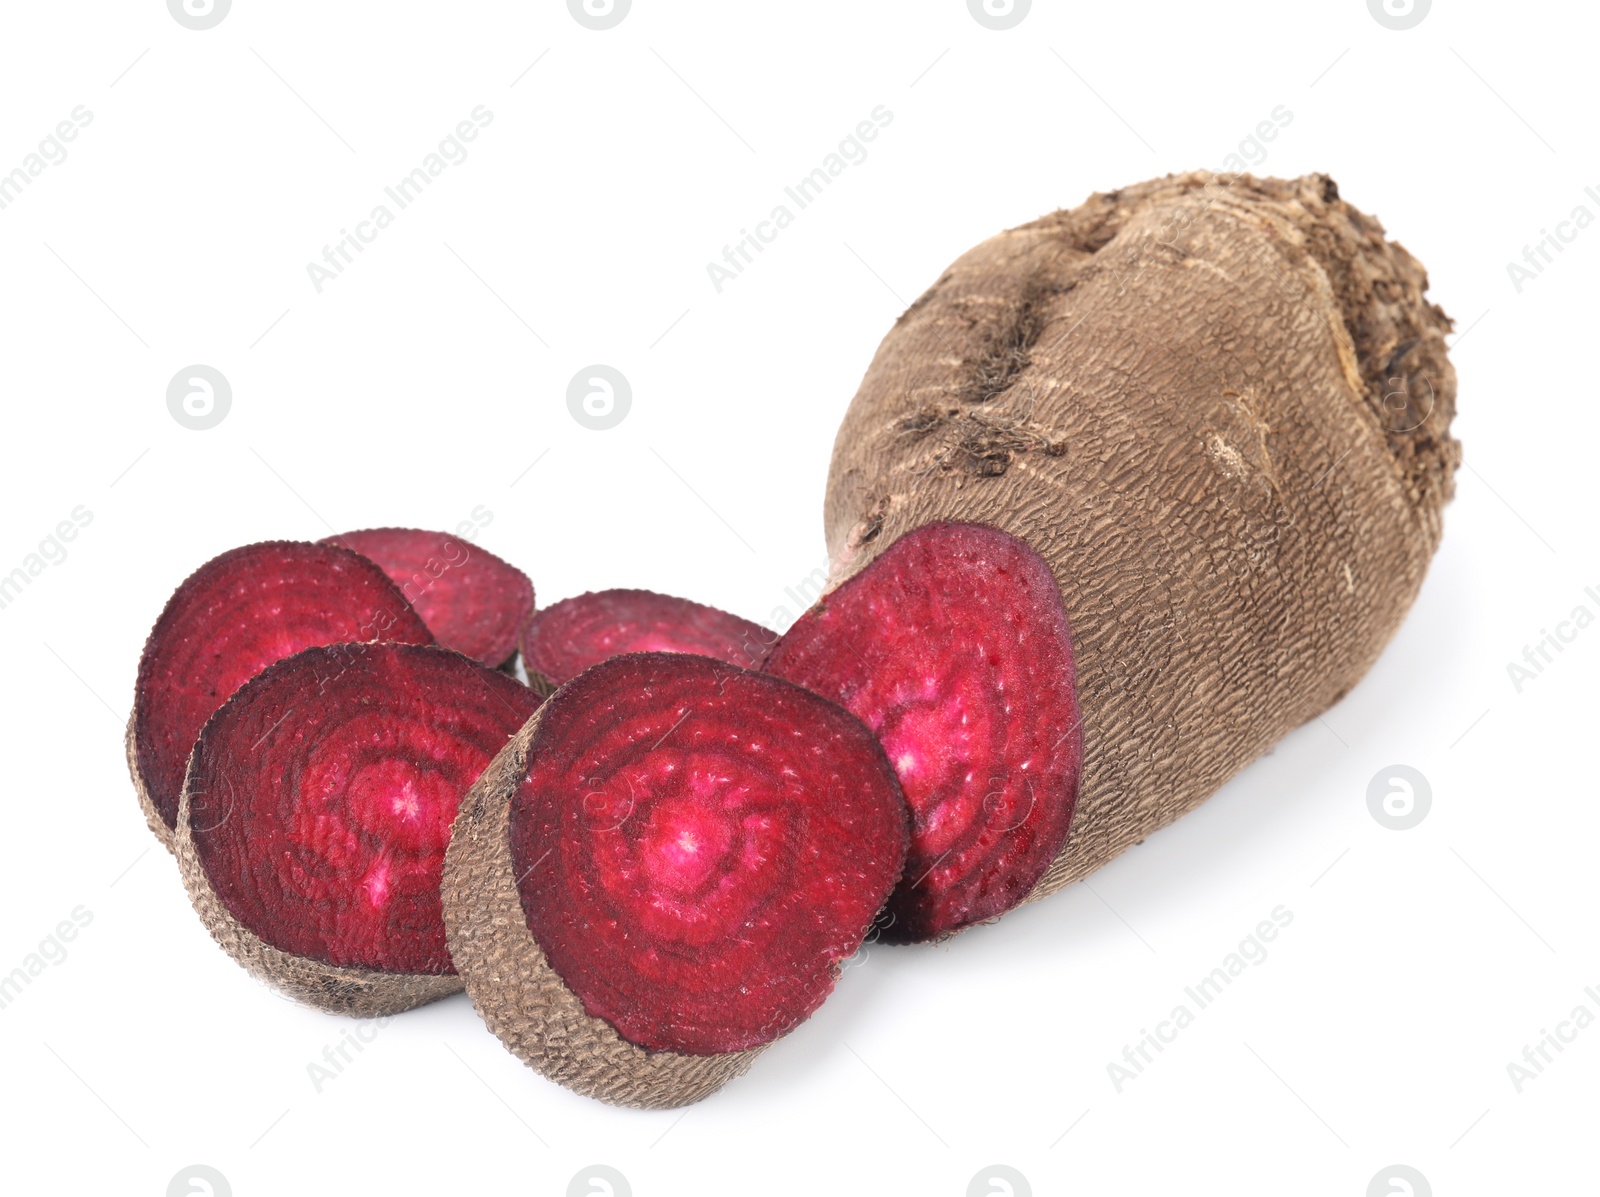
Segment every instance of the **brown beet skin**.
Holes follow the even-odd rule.
[[[1338,702],[1369,670],[1415,598],[1437,545],[1462,448],[1450,431],[1458,390],[1446,343],[1452,321],[1428,298],[1426,270],[1323,174],[1287,179],[1193,172],[1120,187],[991,237],[939,272],[881,342],[836,435],[824,519],[834,577],[848,578],[917,527],[947,519],[983,523],[1019,537],[1047,560],[1070,618],[1085,738],[1083,773],[1071,836],[1030,896],[1040,898],[1084,877],[1194,807],[1290,731]]]

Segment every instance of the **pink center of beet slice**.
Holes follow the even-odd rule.
[[[239,548],[216,557],[191,575],[170,598],[147,642],[140,663],[136,692],[135,740],[140,774],[157,810],[169,828],[174,825],[187,761],[203,724],[240,686],[271,664],[306,648],[336,643],[378,640],[430,644],[434,637],[381,570],[366,559],[340,547],[298,542],[269,542]]]
[[[908,942],[929,939],[1003,913],[1026,897],[1064,844],[1076,798],[1082,748],[1070,636],[1058,588],[1045,562],[1025,544],[990,527],[946,523],[927,525],[905,536],[801,618],[775,647],[764,668],[846,706],[875,732],[899,778],[913,817],[912,845],[904,879],[889,904],[884,939]]]
[[[588,593],[558,602],[535,616],[523,640],[523,652],[528,667],[558,685],[604,659],[630,652],[684,653],[709,657],[746,668],[758,666],[778,636],[759,625],[707,605],[642,590],[616,589]]]
[[[497,556],[456,536],[414,529],[388,528],[351,532],[328,538],[321,543],[340,545],[366,557],[378,564],[413,606],[439,643],[490,666],[500,666],[512,656],[534,611],[534,587],[526,575]]]
[[[190,829],[210,884],[232,916],[272,947],[333,965],[397,973],[450,974],[440,898],[444,854],[461,797],[538,705],[538,695],[514,680],[444,649],[364,643],[308,650],[280,663],[244,686],[204,729],[190,782]]]
[[[609,1022],[626,1040],[653,1050],[708,1055],[753,1047],[780,1036],[812,1012],[831,990],[839,962],[853,954],[903,870],[907,814],[891,770],[869,732],[847,712],[794,685],[699,656],[631,653],[597,665],[549,699],[530,743],[528,775],[512,800],[510,846],[527,924],[552,967],[593,1016]]]

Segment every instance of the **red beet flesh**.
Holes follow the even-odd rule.
[[[440,897],[444,854],[461,796],[538,705],[538,695],[513,679],[445,649],[391,644],[345,644],[308,650],[273,666],[243,687],[204,728],[197,746],[189,788],[191,834],[211,887],[233,917],[273,948],[328,964],[394,973],[451,974]]]
[[[904,879],[888,905],[884,941],[917,943],[1006,912],[1028,895],[1065,842],[1077,793],[1082,748],[1069,628],[1058,588],[1045,562],[1020,540],[979,524],[930,524],[903,537],[803,616],[776,645],[764,668],[846,706],[874,731],[896,771],[913,816],[912,844]]]
[[[522,640],[526,667],[558,686],[600,661],[629,652],[672,652],[705,656],[747,668],[759,666],[778,635],[754,623],[715,608],[688,600],[641,590],[615,589],[588,593],[560,601],[536,615]]]
[[[374,563],[343,548],[300,542],[267,542],[230,550],[202,566],[183,583],[168,602],[143,649],[136,687],[135,741],[139,773],[157,811],[170,829],[175,823],[186,764],[202,725],[240,686],[274,662],[312,646],[379,639],[428,645],[434,638],[392,583]]]
[[[908,832],[905,805],[884,755],[865,727],[845,711],[792,684],[702,657],[655,653],[619,656],[586,672],[548,699],[529,748],[529,773],[512,800],[509,839],[527,925],[547,959],[589,1013],[645,1049],[705,1055],[750,1048],[775,1039],[809,1015],[831,991],[839,962],[853,954],[902,872]]]
[[[378,564],[410,602],[439,643],[492,667],[501,665],[512,656],[534,610],[534,588],[528,576],[490,552],[449,534],[401,528],[354,531],[323,540],[353,550]]]

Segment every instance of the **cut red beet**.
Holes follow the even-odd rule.
[[[501,666],[512,656],[534,610],[534,587],[526,575],[497,556],[456,536],[399,527],[349,532],[323,541],[353,550],[378,564],[407,598],[439,643],[490,666]]]
[[[201,732],[187,784],[187,834],[211,891],[236,923],[273,949],[328,965],[398,974],[452,974],[440,906],[441,875],[452,822],[464,793],[538,706],[539,696],[513,679],[443,648],[385,644],[345,644],[307,650],[273,666],[239,690]]]
[[[809,1016],[831,990],[841,961],[855,952],[902,872],[908,832],[904,803],[884,755],[866,728],[849,713],[794,685],[706,658],[677,654],[632,654],[595,666],[547,701],[527,745],[527,775],[512,800],[508,841],[527,927],[550,965],[591,1017],[604,1020],[626,1040],[650,1050],[696,1055],[733,1052],[767,1043]]]
[[[560,601],[535,616],[524,637],[522,651],[530,677],[536,672],[553,686],[563,683],[600,661],[628,652],[672,652],[705,656],[746,668],[757,668],[777,639],[777,634],[740,617],[700,603],[643,590],[617,589],[588,593]]]
[[[370,561],[341,547],[298,542],[266,542],[231,550],[206,563],[186,580],[167,603],[145,645],[138,672],[129,759],[148,809],[168,830],[174,826],[187,760],[203,724],[242,684],[274,662],[312,646],[382,639],[416,644],[432,644],[433,636],[384,573]]]
[[[1082,746],[1070,635],[1059,591],[1046,563],[1024,543],[998,530],[973,524],[938,523],[925,526],[903,537],[804,615],[778,642],[764,667],[846,706],[874,730],[899,778],[913,817],[912,845],[904,879],[889,904],[883,939],[900,942],[924,941],[1001,914],[1026,898],[1064,844],[1076,799]]]

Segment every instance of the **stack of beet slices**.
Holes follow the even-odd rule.
[[[206,563],[181,585],[159,617],[142,654],[127,741],[129,767],[148,825],[174,853],[204,926],[239,963],[293,996],[327,1011],[360,1016],[395,1013],[462,989],[507,1048],[546,1076],[600,1100],[642,1107],[680,1106],[713,1092],[819,1007],[862,941],[925,942],[997,916],[1026,899],[1065,841],[1076,798],[1080,746],[1070,638],[1058,591],[1041,559],[1017,540],[984,526],[936,523],[907,536],[821,600],[783,636],[702,604],[634,589],[582,594],[536,614],[529,577],[476,544],[443,534],[392,528],[237,548]]]

